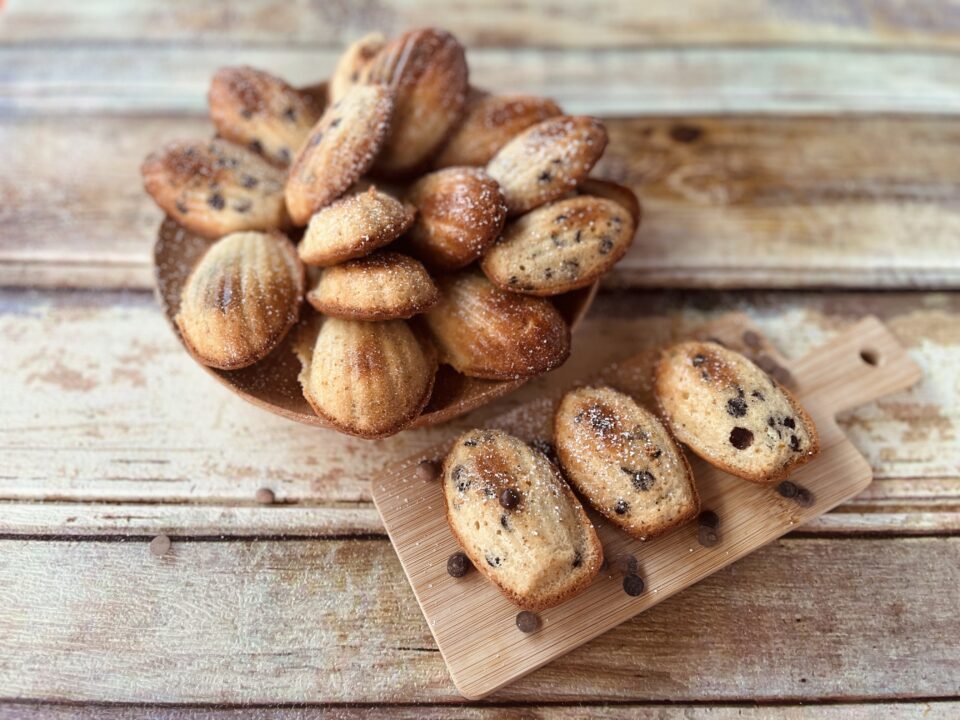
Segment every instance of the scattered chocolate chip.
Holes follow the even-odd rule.
[[[623,582],[623,588],[627,595],[635,597],[639,596],[644,590],[645,585],[643,579],[637,575],[633,574],[629,574],[624,577]]]
[[[455,552],[448,557],[447,564],[447,571],[450,576],[457,578],[463,577],[469,570],[471,565],[466,555],[462,552]]]
[[[219,193],[213,193],[207,197],[207,201],[208,205],[212,208],[216,210],[221,210],[225,207],[226,203],[224,197]]]
[[[701,354],[697,354],[692,358],[691,362],[694,367],[700,367],[706,360],[705,356]]]
[[[811,507],[814,503],[814,496],[808,489],[798,486],[795,501],[802,507]]]
[[[574,558],[572,562],[572,565],[574,568],[582,566],[582,553],[579,551],[575,551]]]
[[[714,529],[718,527],[719,523],[719,517],[714,511],[708,510],[704,510],[699,514],[698,521],[700,525]]]
[[[342,122],[342,118],[334,118],[329,125],[330,128],[336,128]]]
[[[478,441],[474,439],[466,440],[463,444],[464,447],[474,447],[478,445]]]
[[[469,488],[471,483],[469,479],[464,479],[463,476],[465,469],[463,465],[456,465],[451,472],[451,476],[459,492],[464,492]]]
[[[251,209],[253,204],[251,200],[247,199],[241,199],[234,204],[233,209],[237,212],[242,214],[247,212]]]
[[[498,556],[485,555],[485,560],[489,566],[495,568],[500,566],[502,561],[500,557]]]
[[[698,529],[698,543],[705,547],[711,547],[717,544],[719,538],[717,532],[714,528],[703,525],[700,525]]]
[[[613,248],[614,244],[612,239],[606,236],[602,238],[599,249],[599,254],[608,254]]]
[[[798,492],[798,488],[793,482],[786,480],[779,483],[777,490],[780,495],[785,498],[795,498]]]
[[[577,230],[574,237],[574,243],[578,244],[581,242],[582,238],[582,232],[581,230]]]
[[[438,477],[440,468],[437,462],[429,459],[423,459],[417,463],[415,470],[416,476],[421,480],[425,482],[432,482]]]
[[[560,223],[565,222],[568,218],[568,216],[564,214],[560,214],[554,218],[554,222]]]
[[[290,163],[291,155],[290,150],[286,148],[282,148],[278,153],[281,161],[286,164]]]
[[[518,629],[524,633],[532,633],[539,629],[540,625],[540,619],[538,615],[529,611],[520,611],[516,617],[516,624]]]
[[[692,125],[684,124],[678,124],[671,127],[669,132],[672,139],[678,142],[685,143],[691,143],[697,141],[702,135],[704,131],[700,128]]]
[[[246,107],[241,109],[240,113],[243,118],[248,120],[253,117],[253,112],[250,108],[246,108]]]
[[[493,484],[489,482],[483,483],[482,490],[486,497],[491,498],[496,496],[496,490]]]
[[[776,366],[770,373],[775,381],[784,386],[793,386],[793,377],[789,370],[781,366]]]
[[[752,330],[748,330],[743,333],[742,338],[746,346],[752,349],[759,349],[762,343],[759,334]]]
[[[184,202],[178,199],[175,203],[176,210],[181,214],[184,215],[188,214],[188,208]]]
[[[793,451],[798,452],[801,450],[801,446],[799,438],[795,435],[790,435],[790,446]]]
[[[500,515],[500,523],[503,528],[507,530],[510,530],[509,518],[505,513]]]
[[[538,176],[538,181],[542,183],[548,182],[551,180],[552,176],[550,172],[545,170]]]
[[[615,513],[619,515],[622,515],[628,512],[629,508],[629,503],[621,499],[616,502],[614,509]]]
[[[753,443],[754,435],[749,429],[737,426],[739,427],[734,427],[729,436],[729,442],[736,448],[740,450],[746,449]]]
[[[166,535],[159,535],[154,537],[149,544],[149,552],[153,555],[158,557],[166,554],[171,549],[171,539]]]
[[[297,115],[295,108],[291,107],[287,107],[283,113],[283,118],[291,122],[296,122]]]
[[[768,427],[774,428],[776,427],[776,423],[775,419],[771,416],[769,417],[768,418],[767,423]]]
[[[635,489],[639,492],[648,491],[653,485],[655,481],[655,477],[650,472],[645,470],[637,471],[625,466],[621,466],[621,471],[627,474],[631,477],[631,481]]]
[[[263,153],[263,148],[262,143],[256,139],[249,142],[248,146],[251,151],[258,153]]]
[[[762,402],[765,401],[765,397],[762,392],[759,391],[759,390],[755,390],[751,392],[751,396],[758,400]]]
[[[244,188],[249,189],[255,188],[258,185],[259,181],[257,178],[248,174],[244,174],[241,178],[241,184]]]
[[[632,554],[624,553],[616,556],[614,561],[617,571],[624,575],[636,575],[638,568],[638,561]]]
[[[264,505],[269,505],[274,503],[276,499],[274,491],[269,488],[261,487],[255,493],[254,498],[257,503]]]
[[[516,276],[511,276],[508,281],[509,284],[514,285],[518,282],[518,277]]]
[[[515,488],[504,488],[499,495],[499,501],[502,507],[509,510],[515,508],[518,504],[520,500],[520,494]]]
[[[747,404],[744,398],[740,397],[729,399],[727,406],[727,413],[734,417],[744,417],[747,413]]]
[[[796,425],[795,420],[791,417],[787,417],[783,419],[782,424],[786,427],[791,429],[795,429]]]

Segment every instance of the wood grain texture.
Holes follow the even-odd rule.
[[[960,136],[953,120],[946,118],[871,117],[824,119],[677,117],[609,120],[611,140],[599,171],[634,187],[645,204],[645,219],[634,246],[606,280],[608,287],[787,287],[831,286],[917,287],[960,287],[960,255],[955,250],[960,224],[955,198],[960,189],[960,159],[954,150]],[[70,118],[7,118],[0,121],[0,141],[7,150],[0,178],[0,284],[87,287],[152,287],[150,252],[161,215],[141,188],[138,167],[145,154],[166,140],[204,136],[211,131],[207,121],[197,118],[138,118],[102,116],[81,124]]]
[[[0,547],[0,680],[5,698],[177,703],[372,702],[450,702],[458,699],[389,543],[383,541],[233,542],[175,542],[168,556],[152,557],[144,543],[2,541]],[[885,700],[953,696],[960,649],[956,642],[960,537],[886,540],[780,540],[497,694],[499,701],[671,700],[675,701],[851,699]]]
[[[181,350],[150,295],[136,293],[0,292],[0,376],[4,377],[5,400],[0,407],[0,532],[57,534],[148,533],[162,531],[191,535],[309,534],[382,533],[370,503],[369,482],[387,462],[404,458],[554,387],[563,386],[611,362],[664,342],[731,310],[745,310],[787,356],[800,357],[865,314],[876,314],[887,323],[925,372],[919,387],[841,416],[841,425],[874,469],[877,480],[866,494],[817,522],[809,532],[935,533],[955,531],[960,521],[960,391],[953,379],[960,373],[960,298],[937,293],[715,293],[637,292],[601,295],[575,339],[572,357],[564,367],[505,398],[442,429],[413,431],[373,444],[277,419],[236,399],[205,376]],[[282,505],[261,509],[254,504],[254,492],[263,485],[273,489]]]
[[[256,0],[240,3],[218,0],[198,6],[186,0],[139,0],[135,3],[112,0],[78,3],[67,0],[45,0],[42,8],[30,0],[10,0],[0,28],[0,42],[17,43],[174,41],[179,42],[274,44],[301,44],[309,46],[342,46],[364,32],[376,30],[394,34],[412,26],[435,25],[447,27],[471,46],[544,46],[561,48],[654,46],[665,44],[838,44],[862,47],[910,47],[946,49],[960,48],[960,6],[953,0],[918,3],[865,0],[837,2],[829,0],[693,0],[681,3],[659,0],[636,3],[603,0],[551,3],[540,0],[489,0],[481,4],[464,1],[424,0],[414,3],[397,0],[361,4],[344,0],[294,4],[280,0]]]

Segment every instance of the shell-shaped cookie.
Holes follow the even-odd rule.
[[[359,83],[367,66],[386,43],[386,37],[381,33],[375,32],[366,35],[350,45],[341,56],[328,83],[328,98],[331,103],[339,100],[354,85]]]
[[[664,351],[655,369],[654,391],[663,415],[675,437],[708,462],[730,473],[751,481],[765,483],[781,480],[798,467],[813,458],[819,452],[819,437],[813,421],[790,392],[778,384],[747,358],[716,343],[690,341],[671,346]]]
[[[634,232],[639,228],[642,217],[642,210],[639,199],[632,189],[606,179],[588,177],[581,182],[578,187],[578,194],[604,198],[615,202],[625,209],[633,220]]]
[[[305,397],[316,413],[342,432],[365,438],[385,437],[396,433],[408,426],[420,413],[430,397],[437,368],[436,353],[428,342],[416,336],[404,320],[369,322],[336,318],[306,324],[297,343],[297,352],[302,364],[300,379]]]
[[[398,253],[380,252],[323,269],[316,283],[307,295],[307,299],[314,308],[325,315],[362,320],[380,320],[406,318],[425,311],[439,300],[439,291],[421,263],[414,259]]]
[[[554,444],[566,477],[590,505],[630,535],[642,540],[654,537],[695,517],[699,511],[699,499],[690,467],[678,446],[656,416],[640,406],[630,397],[607,387],[585,387],[570,391],[562,399],[554,418]]]
[[[229,370],[249,366],[264,357],[279,344],[298,317],[304,289],[304,270],[290,241],[280,233],[240,232],[225,236],[212,245],[191,272],[184,286],[175,322],[192,355],[208,366]]]
[[[343,97],[328,107],[301,148],[290,170],[285,190],[287,207],[294,224],[304,225],[316,211],[332,202],[357,181],[372,164],[386,136],[391,111],[393,106],[390,91],[380,85],[355,85]]]
[[[270,230],[284,227],[288,222],[284,205],[282,171],[251,151],[223,140],[206,141],[175,141],[167,144],[147,157],[140,168],[145,188],[160,208],[185,228],[204,237],[217,238],[229,233],[246,230]]]
[[[502,380],[532,377],[558,367],[567,359],[570,351],[570,330],[557,310],[548,300],[508,292],[495,287],[480,273],[469,271],[455,275],[444,276],[437,279],[442,299],[423,315],[440,351],[441,359],[466,376]]]
[[[511,216],[521,214],[569,193],[586,177],[602,154],[607,144],[607,133],[602,123],[596,118],[581,116],[560,116],[545,120],[525,130],[504,146],[488,163],[487,171],[502,187]]]
[[[210,116],[220,136],[228,140],[245,146],[284,167],[290,163],[319,118],[321,111],[310,95],[301,93],[276,76],[250,67],[223,67],[214,75],[208,94]]]
[[[552,100],[534,96],[512,95],[496,95],[471,87],[469,91],[464,118],[455,129],[434,161],[434,166],[438,168],[454,166],[485,166],[503,146],[525,129],[544,120],[561,114],[561,108]]]
[[[500,287],[517,292],[544,296],[557,294],[587,286],[613,267],[624,255],[632,242],[634,231],[633,221],[627,210],[614,201],[588,196],[577,196],[544,205],[522,216],[508,225],[499,241],[490,249],[482,260],[481,267],[489,279]]]
[[[498,430],[472,430],[458,437],[444,461],[442,481],[448,523],[456,539],[472,562],[507,598],[522,608],[540,610],[554,606],[584,589],[598,573],[603,560],[603,550],[592,524],[557,470],[543,454],[532,449],[519,439]]]
[[[319,210],[311,219],[298,248],[301,259],[308,265],[328,266],[365,255],[393,241],[408,229],[413,222],[414,212],[412,208],[393,197],[370,186],[366,191],[346,196]]]
[[[437,171],[424,176],[410,188],[407,199],[417,208],[417,215],[408,238],[413,253],[432,269],[447,271],[462,268],[481,257],[497,238],[502,230],[506,216],[506,206],[498,184],[481,169],[473,167],[457,167]]]
[[[387,43],[365,69],[365,82],[386,85],[395,92],[395,106],[390,122],[390,132],[374,168],[379,174],[390,176],[406,175],[427,164],[462,116],[466,100],[468,71],[463,47],[450,33],[436,28],[423,28],[409,31]]]

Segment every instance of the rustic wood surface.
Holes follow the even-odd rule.
[[[606,2],[383,0],[375,2],[0,0],[0,288],[0,534],[0,718],[582,717],[691,718],[952,718],[960,714],[960,596],[960,295],[960,228],[957,221],[960,6],[955,0]],[[219,65],[249,62],[303,84],[328,75],[343,44],[371,29],[394,31],[425,22],[447,26],[468,42],[473,82],[502,90],[551,95],[571,111],[615,116],[605,171],[637,187],[648,210],[645,228],[575,338],[573,358],[563,369],[446,428],[413,432],[373,445],[269,417],[217,388],[179,349],[150,294],[149,250],[159,216],[141,194],[136,168],[146,150],[166,139],[209,134],[203,101],[209,76]],[[382,466],[619,358],[668,340],[728,311],[745,311],[787,356],[799,357],[868,314],[879,315],[925,372],[920,386],[842,415],[839,424],[870,463],[878,479],[859,497],[479,704],[460,704],[370,500],[369,481]],[[146,542],[161,531],[174,537],[168,556],[150,556]],[[279,503],[260,507],[253,496],[260,486],[275,490]]]

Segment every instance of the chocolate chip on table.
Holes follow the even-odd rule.
[[[729,441],[736,449],[743,450],[747,448],[753,443],[754,435],[749,429],[737,426],[739,427],[734,427],[729,436]]]
[[[616,570],[624,575],[635,575],[638,569],[638,562],[635,556],[627,553],[623,553],[616,556],[614,560]]]
[[[448,557],[447,564],[447,571],[449,575],[455,578],[462,578],[469,570],[471,565],[466,555],[462,552],[455,552]]]
[[[539,629],[540,625],[540,619],[538,615],[529,611],[520,611],[516,617],[516,624],[518,629],[524,633],[532,633]]]
[[[639,596],[644,590],[645,585],[642,578],[635,574],[627,574],[623,580],[623,588],[626,593],[627,594],[634,597]]]
[[[415,470],[416,476],[424,482],[433,482],[439,475],[439,466],[437,462],[429,459],[423,459],[417,463]]]
[[[719,517],[713,510],[703,510],[698,517],[698,523],[709,528],[716,529],[719,524]]]
[[[742,340],[747,347],[755,350],[760,348],[762,344],[759,334],[752,330],[746,330],[742,336]]]
[[[775,381],[784,386],[791,386],[795,383],[793,377],[789,370],[781,366],[777,365],[770,373]]]
[[[701,524],[698,529],[698,543],[705,547],[711,547],[717,544],[719,538],[715,528],[704,525]]]
[[[520,498],[519,492],[513,488],[504,488],[499,495],[499,501],[501,506],[506,509],[513,509],[519,504]]]
[[[149,550],[151,554],[158,557],[166,554],[171,549],[171,539],[166,535],[159,535],[154,537],[149,544]]]
[[[814,495],[807,489],[802,487],[798,487],[795,499],[798,504],[802,507],[811,507],[814,503]]]
[[[257,503],[264,505],[269,505],[274,503],[276,499],[275,494],[270,488],[262,487],[255,492],[254,498]]]
[[[786,479],[779,484],[777,490],[780,495],[785,498],[792,498],[796,497],[799,488],[792,482]]]

